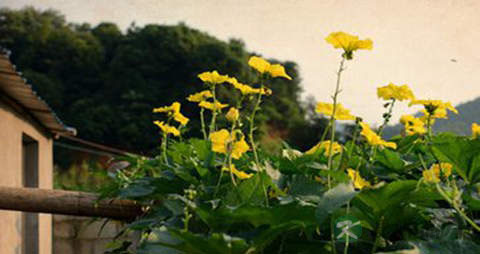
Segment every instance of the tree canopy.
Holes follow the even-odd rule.
[[[223,74],[236,73],[237,79],[250,84],[254,81],[254,73],[246,64],[248,58],[256,53],[248,52],[242,40],[232,39],[226,42],[181,23],[176,25],[161,25],[151,24],[140,27],[133,24],[124,32],[113,23],[102,23],[97,25],[68,23],[62,14],[53,10],[40,11],[30,7],[19,10],[0,9],[0,46],[11,49],[13,61],[34,88],[52,107],[66,124],[77,128],[80,137],[135,152],[148,153],[158,146],[160,137],[152,122],[155,118],[151,108],[171,103],[203,89],[202,84],[196,75],[204,71],[217,70]],[[293,80],[275,79],[271,88],[275,95],[265,100],[260,118],[261,135],[274,140],[286,139],[303,148],[313,145],[315,140],[311,135],[321,136],[318,129],[305,127],[322,126],[322,121],[307,119],[306,107],[302,107],[300,96],[302,89],[300,85],[301,80],[296,63],[288,61],[282,63]],[[189,125],[191,136],[200,135],[197,106],[182,99],[182,109],[188,117],[194,119]],[[222,87],[219,92],[220,100],[232,104],[239,96],[229,87]]]

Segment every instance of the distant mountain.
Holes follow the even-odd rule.
[[[471,135],[471,124],[474,122],[480,122],[480,97],[471,101],[461,104],[457,105],[456,108],[459,112],[459,114],[449,113],[448,119],[437,119],[433,127],[434,132],[453,132],[459,135]],[[394,136],[399,134],[403,128],[404,125],[398,124],[397,125],[389,126],[384,130],[383,135],[386,138],[390,138]]]

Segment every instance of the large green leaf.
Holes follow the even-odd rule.
[[[302,223],[306,226],[316,225],[317,223],[315,219],[315,208],[311,206],[304,206],[296,202],[294,202],[284,205],[278,205],[271,207],[255,206],[247,205],[238,207],[226,206],[211,210],[207,205],[197,207],[195,211],[200,218],[212,228],[216,230],[222,230],[235,229],[231,227],[240,224],[247,224],[256,227],[262,226],[264,225],[271,226],[284,224],[288,222],[295,221]]]
[[[189,232],[170,228],[169,230],[164,228],[159,231],[153,233],[154,235],[150,237],[151,240],[143,244],[139,249],[138,253],[141,254],[208,254],[223,254],[227,253],[232,254],[244,254],[248,250],[249,246],[243,239],[237,237],[233,237],[225,234],[215,233],[208,235],[196,234]]]
[[[232,188],[229,181],[228,186],[229,186],[227,194],[224,200],[225,203],[234,206],[238,206],[244,204],[251,204],[255,205],[265,203],[266,198],[268,198],[268,189],[276,189],[277,187],[272,181],[269,175],[264,172],[259,172],[254,174],[254,176],[248,179],[242,181]]]
[[[462,178],[471,183],[475,183],[480,181],[480,140],[463,137],[455,136],[451,134],[441,134],[433,138],[433,143],[432,148],[434,153],[438,158],[439,160],[453,164],[456,171]]]
[[[393,151],[389,149],[378,149],[376,153],[376,155],[375,159],[381,164],[388,169],[392,170],[393,171],[400,172],[404,169],[405,165],[404,161],[401,158],[400,154],[397,152]]]
[[[404,181],[396,181],[377,188],[362,190],[355,198],[352,203],[360,212],[354,215],[376,227],[382,224],[382,231],[384,235],[388,235],[407,225],[412,225],[426,221],[422,215],[422,209],[429,207],[437,207],[435,200],[441,199],[438,194],[418,185],[418,181],[408,180]]]
[[[324,222],[327,217],[341,207],[349,202],[357,193],[354,189],[352,185],[348,184],[344,184],[342,183],[329,190],[323,194],[320,200],[316,209],[315,215],[317,220],[319,224]]]

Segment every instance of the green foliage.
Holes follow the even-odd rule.
[[[236,73],[238,79],[245,83],[254,82],[253,74],[245,62],[252,53],[246,51],[244,43],[234,38],[227,42],[219,40],[205,33],[180,24],[172,26],[160,25],[132,26],[124,33],[114,24],[105,22],[93,27],[88,24],[69,24],[62,15],[53,10],[41,11],[31,8],[17,10],[0,9],[0,46],[12,51],[12,59],[38,93],[49,102],[64,122],[78,129],[80,137],[138,153],[153,153],[160,137],[151,123],[155,119],[151,112],[153,107],[179,101],[184,105],[182,109],[192,120],[189,125],[191,137],[200,137],[200,124],[197,118],[199,109],[192,103],[186,102],[185,97],[202,89],[201,84],[196,75],[207,70],[216,69],[223,73]],[[258,126],[265,126],[259,129],[280,135],[267,144],[273,148],[283,139],[296,140],[295,146],[313,145],[311,141],[306,144],[296,137],[309,137],[307,133],[298,132],[314,125],[306,121],[305,111],[300,105],[300,80],[296,64],[292,62],[283,63],[293,80],[274,80],[270,87],[275,95],[266,99],[259,117]],[[239,96],[231,88],[223,87],[217,92],[220,99],[233,105]]]
[[[249,153],[235,163],[239,169],[254,174],[251,178],[240,181],[233,185],[229,175],[219,173],[225,157],[220,154],[212,155],[208,141],[193,139],[183,142],[171,142],[167,163],[161,158],[149,160],[130,158],[131,167],[111,176],[117,184],[106,196],[137,200],[149,207],[149,211],[125,228],[125,232],[138,231],[143,233],[141,244],[136,253],[314,253],[332,253],[331,234],[336,219],[347,214],[360,220],[363,232],[358,240],[349,244],[348,253],[369,253],[375,249],[380,253],[451,253],[455,250],[461,250],[465,253],[475,253],[480,246],[479,233],[465,222],[437,191],[434,185],[423,180],[421,160],[429,166],[438,161],[472,165],[468,151],[477,141],[447,134],[432,137],[432,150],[426,149],[430,141],[417,135],[412,138],[397,139],[399,149],[395,151],[377,147],[373,161],[367,158],[373,154],[364,153],[364,144],[358,143],[334,157],[335,165],[341,167],[341,159],[359,161],[363,172],[375,171],[390,172],[387,176],[365,177],[370,179],[373,186],[354,190],[345,171],[337,170],[328,175],[325,166],[327,159],[322,152],[309,155],[301,154],[286,156],[270,155],[260,151],[260,158],[267,170],[257,172]],[[473,182],[468,181],[469,170],[462,174],[460,170],[455,169],[457,173],[447,181],[463,182],[456,187],[463,189],[463,211],[475,219],[479,206],[478,190]],[[337,252],[344,251],[345,243],[337,242],[333,245]],[[333,186],[329,189],[325,182],[330,175]],[[419,149],[411,148],[413,144],[426,147]],[[187,194],[188,190],[196,190],[194,195]],[[188,214],[190,218],[187,225],[184,220]],[[443,187],[451,185],[440,183]]]

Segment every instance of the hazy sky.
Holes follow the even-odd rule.
[[[480,0],[398,0],[394,1],[338,0],[262,0],[252,1],[230,0],[23,0],[0,0],[0,6],[15,8],[31,5],[42,9],[55,8],[65,14],[68,21],[96,23],[111,20],[124,29],[134,20],[138,26],[149,23],[174,24],[182,21],[193,27],[207,32],[221,39],[240,38],[245,41],[248,49],[281,60],[293,60],[299,64],[305,95],[314,95],[317,100],[330,102],[330,95],[333,91],[340,52],[332,48],[324,39],[332,31],[344,31],[373,39],[374,47],[373,51],[357,52],[354,60],[347,63],[347,69],[344,75],[340,101],[353,112],[371,123],[379,123],[383,112],[382,103],[376,96],[376,87],[390,83],[410,85],[418,98],[431,98],[447,100],[455,104],[473,99],[480,96],[480,54],[477,49],[480,43]],[[401,114],[414,111],[404,104],[395,109],[394,120]]]

